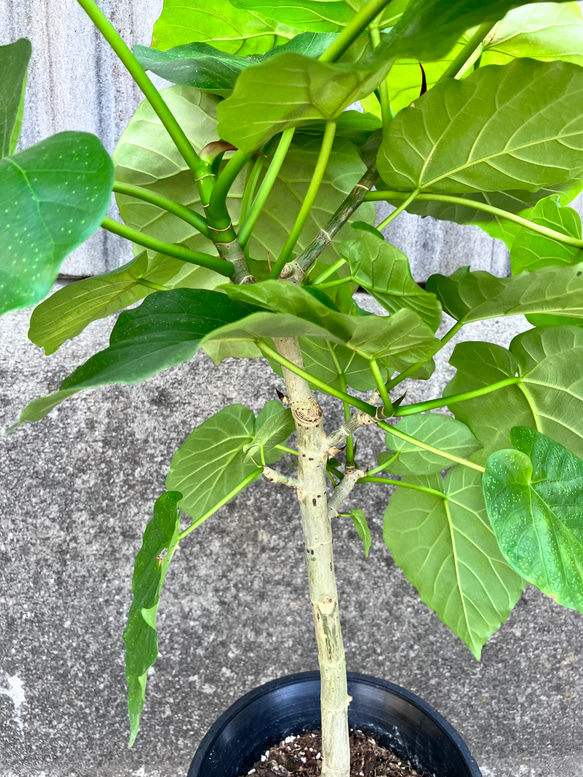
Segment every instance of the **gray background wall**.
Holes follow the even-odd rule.
[[[241,694],[271,677],[316,666],[294,493],[258,483],[197,531],[179,552],[168,575],[160,617],[161,657],[150,679],[143,729],[135,747],[128,752],[121,633],[129,604],[132,562],[153,502],[162,491],[171,454],[195,425],[228,403],[240,401],[258,411],[280,383],[261,362],[226,363],[216,370],[202,353],[194,360],[137,387],[113,387],[91,392],[64,404],[38,425],[27,426],[0,442],[0,777],[163,777],[183,777],[197,744],[215,717]],[[419,600],[382,544],[382,517],[388,493],[367,487],[365,503],[375,541],[367,561],[352,527],[337,525],[337,564],[349,667],[401,683],[433,703],[462,732],[487,777],[576,777],[582,774],[583,664],[581,618],[529,588],[508,621],[487,645],[480,664]],[[34,44],[22,143],[26,146],[66,128],[96,132],[111,152],[141,96],[74,0],[0,0],[0,45],[25,34]],[[55,388],[68,373],[106,343],[111,323],[99,321],[49,359],[26,341],[28,313],[21,311],[0,320],[0,421],[3,428],[14,422],[24,403]],[[391,239],[409,254],[417,278],[466,264],[504,274],[507,266],[505,250],[481,232],[404,216],[391,226]],[[130,43],[147,43],[162,0],[105,0],[100,5]],[[111,269],[129,259],[130,247],[100,232],[67,261],[65,274],[79,276]],[[524,324],[514,319],[475,327],[462,336],[507,342]],[[451,373],[444,363],[433,380],[411,399],[434,396]],[[362,455],[372,460],[382,441],[374,429],[362,445]],[[337,409],[327,403],[331,428],[338,419]]]

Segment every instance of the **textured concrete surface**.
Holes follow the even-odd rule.
[[[194,533],[172,562],[164,591],[160,619],[160,659],[150,678],[142,731],[134,748],[128,751],[122,633],[129,604],[132,561],[155,499],[162,490],[171,454],[193,427],[227,403],[241,401],[257,411],[281,384],[261,361],[226,363],[216,369],[204,354],[137,387],[112,387],[86,392],[60,406],[41,423],[24,427],[0,441],[0,777],[184,777],[198,742],[217,715],[245,691],[273,677],[317,667],[294,492],[258,482]],[[382,544],[382,516],[387,500],[385,487],[367,486],[362,500],[375,540],[368,561],[351,525],[336,524],[336,558],[349,668],[395,681],[423,696],[443,713],[463,735],[487,777],[580,777],[582,772],[583,658],[581,615],[559,607],[534,589],[528,589],[509,619],[486,646],[480,663],[420,601]],[[25,402],[48,391],[107,340],[110,323],[99,322],[48,359],[26,342],[27,314],[20,312],[0,321],[0,426],[13,422]],[[493,338],[504,344],[523,325],[515,320],[476,325],[464,335],[473,339]],[[376,429],[361,436],[362,457],[372,461],[381,439]],[[410,396],[412,401],[434,395],[447,376],[447,369]],[[339,420],[337,407],[326,401],[330,428]]]

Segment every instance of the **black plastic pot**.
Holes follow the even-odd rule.
[[[320,681],[318,672],[307,672],[277,679],[259,687],[247,694],[229,708],[216,722],[202,741],[189,770],[188,777],[236,777],[247,772],[264,751],[290,734],[298,734],[320,725]],[[430,777],[481,777],[480,770],[460,736],[440,714],[420,698],[394,684],[366,675],[348,673],[348,691],[352,699],[349,709],[349,726],[372,733],[380,743],[392,749]]]

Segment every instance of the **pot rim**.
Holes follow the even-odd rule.
[[[444,735],[457,747],[470,768],[473,777],[481,777],[481,773],[477,763],[465,742],[452,725],[430,704],[415,694],[391,682],[370,675],[347,671],[348,682],[381,687],[406,700],[431,718],[442,731]],[[289,685],[320,680],[320,672],[315,670],[281,676],[254,688],[236,701],[219,716],[201,741],[190,769],[197,765],[198,758],[202,759],[210,744],[224,727],[246,707],[257,699],[266,694],[273,688],[280,688]]]

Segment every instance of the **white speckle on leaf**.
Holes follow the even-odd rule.
[[[22,719],[22,713],[21,709],[25,701],[24,684],[18,675],[11,676],[6,673],[4,676],[5,680],[0,686],[0,695],[5,695],[12,701],[14,708],[13,720],[20,732],[22,738],[24,738],[24,727]]]

